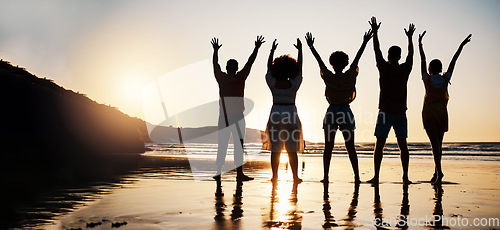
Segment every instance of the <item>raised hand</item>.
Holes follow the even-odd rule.
[[[471,41],[471,38],[472,34],[470,34],[465,38],[467,39],[463,39],[465,40],[461,43],[461,46],[464,46]]]
[[[379,27],[380,29],[381,22],[377,24],[377,22],[376,17],[372,16],[371,21],[369,21],[369,23],[372,29],[373,33],[379,32],[378,31]]]
[[[415,30],[415,25],[412,23],[410,23],[408,30],[406,28],[404,29],[405,33],[407,36],[408,37],[412,37]]]
[[[276,50],[276,49],[278,45],[277,40],[276,38],[273,42],[271,50],[274,50],[272,51]]]
[[[365,33],[363,37],[363,41],[367,42],[373,37],[373,33],[372,29],[370,29],[366,32]]]
[[[307,45],[310,47],[312,47],[314,43],[315,38],[311,35],[313,34],[309,32],[307,32],[305,37]]]
[[[421,34],[419,34],[419,36],[418,40],[419,44],[422,44],[422,40],[426,33],[426,31],[425,31]]]
[[[260,47],[264,42],[265,44],[264,38],[261,34],[260,36],[257,36],[257,40],[255,41],[255,45],[257,48],[261,48]]]
[[[303,49],[302,48],[302,44],[299,38],[297,38],[297,44],[293,44],[295,45],[293,46],[299,50]]]
[[[223,44],[218,44],[218,38],[214,38],[216,37],[212,38],[211,43],[214,50],[217,51],[222,45]]]

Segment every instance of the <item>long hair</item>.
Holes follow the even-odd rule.
[[[298,65],[296,60],[288,55],[282,55],[282,56],[275,58],[272,65],[271,70],[271,72],[272,76],[279,80],[283,80],[295,78],[297,76],[298,72]]]

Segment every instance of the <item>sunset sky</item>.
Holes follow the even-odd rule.
[[[500,97],[500,60],[499,1],[357,1],[246,1],[35,1],[2,1],[0,9],[0,57],[28,70],[40,77],[50,78],[63,87],[86,94],[97,102],[115,106],[129,115],[154,120],[150,105],[143,105],[143,93],[148,94],[152,82],[161,85],[170,116],[201,104],[217,100],[218,90],[210,64],[212,55],[211,38],[218,37],[222,46],[219,57],[222,68],[229,58],[235,58],[243,66],[251,52],[257,35],[263,35],[266,41],[261,48],[246,84],[245,96],[255,103],[247,118],[247,127],[264,130],[272,103],[271,94],[265,82],[266,63],[272,41],[277,38],[279,45],[275,55],[290,54],[294,57],[298,54],[292,44],[298,37],[305,44],[304,36],[309,30],[316,38],[315,46],[326,63],[331,52],[343,49],[352,60],[362,41],[362,34],[369,29],[368,19],[374,15],[382,23],[379,34],[383,55],[387,57],[387,49],[394,44],[400,45],[406,55],[407,43],[403,29],[413,22],[416,27],[414,42],[415,52],[413,68],[408,85],[408,99],[409,141],[428,141],[422,126],[421,117],[424,89],[420,74],[420,58],[418,52],[418,34],[427,29],[424,44],[428,61],[438,57],[446,69],[460,42],[469,34],[473,34],[471,42],[464,49],[458,61],[449,87],[450,97],[449,109],[450,130],[445,136],[445,141],[500,141],[500,107],[498,101]],[[306,141],[324,141],[321,125],[327,105],[324,95],[324,84],[320,78],[318,66],[308,47],[304,45],[304,79],[297,96],[297,105]],[[379,87],[372,42],[370,41],[360,61],[356,100],[351,104],[357,123],[357,142],[370,142],[374,140],[373,134],[378,106]],[[396,141],[392,130],[388,142]],[[205,124],[217,124],[212,119]]]

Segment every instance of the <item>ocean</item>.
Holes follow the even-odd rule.
[[[495,161],[500,161],[500,142],[451,142],[449,143],[443,143],[443,159],[464,159],[473,158],[474,160]],[[196,155],[203,158],[217,155],[217,144],[191,143],[182,145],[178,144],[164,144],[148,143],[146,148],[150,149],[144,155],[164,156],[165,155]],[[432,156],[432,149],[430,143],[409,143],[408,148],[412,157],[427,157]],[[356,150],[359,157],[371,157],[374,149],[374,143],[357,143]],[[269,151],[261,150],[262,143],[245,143],[245,153],[252,155],[264,155],[269,154]],[[324,144],[308,144],[302,154],[310,156],[323,155]],[[399,149],[396,143],[387,143],[384,149],[384,155],[393,156],[399,155]],[[347,155],[344,145],[339,144],[334,146],[333,154],[338,155]],[[228,155],[232,155],[232,145],[229,145]]]

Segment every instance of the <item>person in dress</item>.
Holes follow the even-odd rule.
[[[471,33],[463,40],[451,61],[446,72],[442,74],[442,63],[439,59],[435,59],[430,62],[427,70],[426,58],[423,47],[422,40],[426,33],[425,31],[419,35],[419,49],[421,60],[421,70],[422,78],[425,88],[425,96],[423,106],[422,115],[423,125],[431,143],[435,166],[435,170],[433,176],[430,181],[432,183],[441,183],[444,176],[441,165],[442,149],[442,145],[444,133],[448,131],[448,117],[447,106],[449,98],[448,88],[456,62],[464,46],[471,41]]]
[[[273,60],[274,53],[278,45],[276,40],[273,42],[268,61],[268,69],[265,77],[268,86],[271,91],[273,99],[273,104],[267,125],[267,142],[264,143],[263,148],[271,151],[271,164],[273,176],[271,181],[276,182],[278,179],[278,168],[280,160],[280,156],[283,149],[287,151],[294,182],[300,183],[303,180],[298,177],[298,159],[297,152],[304,151],[304,144],[302,136],[301,123],[298,116],[295,104],[296,95],[302,81],[302,42],[297,38],[297,43],[293,45],[298,51],[298,58],[296,60],[288,55],[283,55]]]

